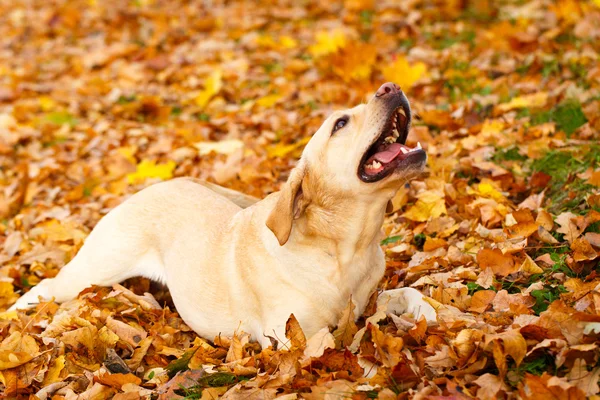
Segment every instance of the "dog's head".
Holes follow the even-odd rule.
[[[411,121],[411,112],[408,100],[398,86],[392,83],[386,83],[379,88],[373,98],[366,104],[362,104],[349,110],[335,112],[328,117],[307,145],[297,166],[292,172],[278,199],[276,206],[267,220],[267,225],[274,233],[282,246],[290,235],[293,219],[298,218],[311,200],[311,193],[305,193],[313,188],[331,198],[384,198],[388,201],[403,183],[421,173],[425,165],[427,157],[425,152],[420,147],[410,148],[405,145]]]

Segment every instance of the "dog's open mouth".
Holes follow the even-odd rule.
[[[426,155],[419,142],[415,148],[411,148],[405,145],[410,122],[410,111],[407,112],[401,105],[392,112],[380,135],[364,154],[360,164],[358,174],[361,180],[365,182],[376,182],[388,176],[399,167],[410,164],[414,162],[421,162],[425,159]]]

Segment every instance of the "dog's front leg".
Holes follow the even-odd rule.
[[[263,349],[264,349],[272,345],[274,349],[285,349],[289,347],[289,341],[285,335],[285,325],[280,325],[265,329],[263,333],[257,334],[257,340],[260,344]]]
[[[386,314],[391,313],[399,315],[406,313],[413,314],[414,318],[418,320],[423,315],[428,322],[437,322],[437,315],[436,311],[428,302],[423,299],[423,294],[414,288],[399,288],[397,289],[383,291],[378,297],[377,302],[377,310],[385,312]]]

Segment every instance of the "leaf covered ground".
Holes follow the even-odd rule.
[[[600,364],[600,5],[599,1],[338,1],[222,2],[58,0],[0,1],[0,312],[43,278],[54,276],[75,253],[100,218],[133,193],[154,182],[177,176],[199,177],[260,197],[279,189],[310,136],[333,109],[348,108],[366,100],[383,81],[394,81],[406,91],[416,115],[408,145],[420,142],[430,155],[426,174],[400,190],[385,226],[387,270],[380,289],[408,286],[421,290],[438,309],[438,324],[368,310],[355,325],[348,309],[337,329],[306,339],[293,318],[288,323],[290,341],[284,349],[262,349],[242,333],[233,338],[199,338],[179,317],[165,288],[137,278],[111,288],[92,287],[67,304],[42,303],[33,311],[0,313],[0,397],[34,399],[242,398],[469,399],[582,399],[599,393]]]

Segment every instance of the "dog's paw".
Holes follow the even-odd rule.
[[[44,283],[47,281],[43,281],[19,298],[16,303],[11,306],[8,311],[20,310],[24,310],[32,308],[36,306],[40,303],[40,296],[43,300],[47,300],[50,298],[49,293],[46,287],[47,283]]]
[[[408,313],[413,315],[418,321],[423,315],[428,323],[437,321],[437,314],[434,308],[428,302],[423,299],[423,294],[414,288],[400,288],[382,292],[379,296],[377,302],[377,310],[385,312],[386,314],[391,313],[396,315],[400,315]]]
[[[411,301],[408,305],[406,312],[412,314],[417,321],[423,316],[428,323],[437,322],[437,314],[434,308],[426,301],[421,298],[421,299]]]

